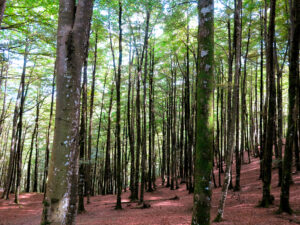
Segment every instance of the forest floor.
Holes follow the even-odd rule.
[[[148,225],[152,224],[163,225],[190,224],[192,213],[193,194],[188,194],[185,189],[185,185],[181,184],[179,189],[173,190],[158,185],[157,190],[151,193],[145,192],[145,201],[150,204],[151,208],[142,209],[135,203],[130,203],[128,191],[122,195],[122,202],[123,210],[114,210],[116,197],[112,195],[91,197],[91,203],[86,206],[86,212],[77,216],[77,220],[76,224],[85,225],[124,225],[128,224],[133,225]],[[277,170],[273,169],[272,186],[272,193],[275,197],[275,201],[273,205],[266,209],[256,207],[261,198],[262,188],[262,181],[258,180],[259,174],[259,160],[254,158],[252,164],[246,164],[242,166],[241,182],[241,191],[237,192],[229,191],[226,203],[224,217],[224,221],[217,224],[224,225],[277,225],[300,224],[300,173],[293,173],[293,179],[294,183],[291,187],[291,196],[290,201],[295,214],[291,215],[285,214],[276,215],[276,211],[279,205],[280,190],[277,186],[278,180]],[[7,201],[0,199],[0,225],[39,225],[42,209],[42,201],[43,195],[34,193],[24,193],[20,195],[20,206],[13,203],[13,196]],[[214,188],[211,213],[213,220],[216,215],[221,188]],[[216,182],[218,180],[217,170],[215,171]],[[175,200],[170,200],[176,196],[180,199]]]

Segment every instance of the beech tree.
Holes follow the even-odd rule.
[[[288,125],[288,129],[286,135],[286,144],[284,156],[283,167],[283,173],[281,187],[280,203],[279,212],[293,213],[289,203],[290,191],[291,175],[293,156],[293,150],[294,138],[297,132],[296,127],[297,110],[296,105],[297,105],[296,101],[297,79],[299,80],[299,54],[300,32],[300,0],[292,0],[290,7],[290,19],[291,23],[290,30],[290,39],[289,62],[289,87],[288,92],[289,104]],[[299,84],[298,89],[299,91]]]
[[[213,149],[213,143],[212,139],[213,135],[212,130],[212,98],[214,66],[213,68],[214,54],[214,0],[205,1],[203,0],[198,0],[198,37],[197,64],[197,76],[196,85],[197,83],[196,96],[197,105],[196,114],[196,141],[195,176],[194,202],[192,224],[210,224],[210,219],[211,197],[212,193],[211,188],[211,175],[213,155],[212,151]]]
[[[77,4],[74,0],[60,0],[59,18],[57,36],[57,61],[56,65],[57,77],[57,89],[54,139],[49,171],[49,175],[42,217],[42,223],[45,224],[49,223],[54,224],[75,224],[77,197],[78,163],[79,149],[78,145],[80,101],[80,85],[81,73],[84,57],[84,46],[88,38],[88,29],[92,14],[93,4],[93,0],[85,1],[79,0]]]

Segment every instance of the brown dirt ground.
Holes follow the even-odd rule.
[[[86,205],[86,212],[77,216],[76,224],[81,225],[123,225],[127,224],[134,225],[148,225],[152,224],[161,225],[190,224],[192,212],[192,199],[193,195],[189,195],[185,190],[185,186],[183,183],[178,190],[170,190],[159,185],[156,191],[152,193],[146,193],[145,198],[152,206],[146,209],[139,209],[136,203],[129,203],[129,192],[123,193],[122,198],[123,206],[123,210],[116,211],[114,208],[116,197],[112,195],[91,197],[91,204]],[[280,189],[277,185],[278,177],[277,170],[273,170],[272,185],[272,193],[275,197],[275,203],[269,209],[259,208],[256,207],[261,198],[262,186],[261,182],[258,178],[259,174],[259,160],[254,158],[252,164],[246,164],[242,166],[241,182],[242,191],[238,192],[229,191],[225,208],[224,221],[219,225],[277,225],[300,224],[300,173],[293,173],[293,179],[294,183],[291,187],[291,205],[294,211],[293,215],[282,214],[280,215],[275,214],[279,204]],[[30,193],[25,193],[20,195],[20,206],[13,203],[13,196],[7,201],[0,199],[0,225],[39,225],[42,208],[42,194]],[[217,188],[213,190],[213,197],[211,213],[213,219],[216,215],[221,188]],[[169,200],[175,196],[179,196],[180,200]],[[216,170],[216,180],[218,178]]]

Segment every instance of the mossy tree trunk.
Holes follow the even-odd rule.
[[[198,0],[198,44],[197,61],[196,100],[196,129],[195,138],[196,138],[194,178],[195,185],[194,188],[194,202],[192,222],[193,225],[199,224],[203,225],[210,224],[210,219],[211,197],[212,193],[211,188],[211,177],[213,154],[213,113],[212,109],[213,103],[213,80],[214,43],[214,0]]]

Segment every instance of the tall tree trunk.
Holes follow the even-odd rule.
[[[95,190],[96,176],[97,167],[98,157],[99,148],[100,134],[102,120],[102,116],[104,103],[104,96],[106,84],[107,76],[107,72],[105,75],[104,81],[104,85],[102,93],[101,107],[100,112],[98,128],[97,135],[96,151],[94,167],[93,173],[92,184],[92,188],[93,192],[91,193],[95,194]],[[102,184],[102,182],[98,182],[101,184]]]
[[[110,99],[108,115],[107,122],[108,123],[107,128],[106,147],[105,165],[104,178],[103,190],[102,194],[104,195],[112,192],[111,188],[108,187],[110,187],[108,182],[111,175],[110,160],[111,141],[111,115],[113,100],[113,96],[114,88],[112,88],[110,95]]]
[[[170,139],[171,131],[170,133],[171,127],[171,122],[170,124],[171,118],[171,111],[170,107],[171,103],[170,98],[170,84],[168,84],[168,89],[169,94],[168,92],[169,98],[167,101],[167,112],[166,110],[167,116],[167,145],[166,143],[167,151],[167,182],[166,187],[170,187]]]
[[[172,120],[171,124],[172,128],[171,130],[172,134],[172,167],[171,186],[171,190],[174,190],[174,182],[177,183],[177,176],[176,172],[177,164],[177,146],[176,127],[177,120],[176,119],[177,113],[176,106],[177,106],[176,101],[176,83],[177,73],[176,68],[174,63],[174,67],[172,69],[172,102],[173,100],[172,107]]]
[[[235,5],[236,7],[234,20],[235,26],[235,34],[234,38],[235,52],[235,63],[236,67],[235,69],[238,74],[239,78],[235,84],[238,91],[237,92],[237,101],[234,103],[237,104],[236,109],[236,115],[237,113],[236,120],[236,131],[235,136],[236,134],[235,143],[236,141],[235,147],[236,169],[236,184],[234,187],[234,191],[239,191],[240,189],[240,178],[241,162],[241,158],[239,142],[239,133],[239,104],[240,106],[239,97],[239,89],[240,85],[239,84],[240,80],[241,68],[241,48],[242,32],[241,15],[242,5],[242,1],[238,0],[237,4],[235,0]]]
[[[226,157],[226,166],[225,177],[223,183],[221,195],[219,204],[217,218],[216,216],[215,221],[221,221],[223,218],[225,203],[230,182],[231,178],[231,174],[232,160],[235,147],[234,141],[235,137],[236,127],[237,124],[235,122],[238,115],[237,110],[238,112],[238,106],[237,101],[238,103],[239,87],[239,83],[241,63],[241,59],[240,55],[241,51],[240,38],[241,38],[240,13],[242,6],[242,0],[238,0],[237,4],[235,8],[235,14],[234,18],[235,22],[234,38],[235,56],[236,54],[235,61],[235,65],[234,84],[232,100],[232,106],[228,114],[228,147]],[[228,93],[231,93],[231,86],[229,86]],[[228,96],[228,102],[231,101],[229,94]]]
[[[197,59],[196,102],[196,131],[197,131],[195,139],[196,144],[195,155],[195,162],[194,179],[195,183],[194,196],[194,202],[192,224],[210,224],[210,218],[211,198],[212,192],[210,186],[213,156],[213,128],[212,119],[213,115],[212,106],[213,101],[212,97],[213,85],[214,38],[214,0],[198,0],[198,46]]]
[[[42,223],[61,224],[75,224],[77,196],[78,166],[79,144],[80,92],[80,85],[81,71],[85,54],[85,47],[88,37],[90,20],[92,15],[93,1],[89,0],[84,1],[79,0],[77,5],[75,0],[60,0],[59,22],[58,26],[57,45],[57,84],[56,115],[53,148],[50,164],[48,181],[42,216]]]
[[[153,55],[154,53],[151,48],[150,55],[150,64],[149,83],[149,136],[148,134],[149,142],[149,148],[148,167],[148,192],[152,192],[153,190],[152,185],[152,181],[153,161],[154,157],[152,156],[155,154],[154,151],[154,138],[153,138],[155,134],[153,131],[154,131],[153,126],[154,128],[154,123],[153,101],[153,93],[154,95],[153,88],[153,62]]]
[[[33,192],[38,192],[38,177],[39,159],[39,151],[38,147],[39,127],[39,122],[40,104],[40,94],[38,93],[36,104],[36,113],[35,130],[36,128],[35,133],[36,137],[35,138],[35,145],[36,143],[35,150],[36,150],[35,161],[34,175],[33,184]]]
[[[92,138],[93,118],[94,106],[95,86],[96,75],[97,63],[97,51],[98,45],[97,47],[98,41],[98,30],[96,30],[95,33],[95,37],[94,56],[94,61],[92,75],[91,93],[90,102],[89,120],[88,137],[88,152],[89,156],[91,156],[92,148]],[[87,203],[91,203],[89,201],[89,194],[94,195],[94,185],[93,181],[94,175],[93,177],[91,173],[91,169],[92,163],[90,158],[89,160],[88,169],[87,173],[91,175],[88,178],[88,191],[87,199]]]
[[[86,131],[87,109],[87,57],[87,49],[85,49],[84,69],[83,70],[83,79],[81,91],[82,96],[81,99],[81,116],[80,123],[79,144],[80,148],[79,161],[80,159],[79,166],[79,172],[78,189],[78,193],[79,197],[78,202],[78,212],[79,214],[85,211],[84,202],[84,195],[85,183],[87,179],[87,174],[85,170],[87,165],[86,163],[88,159],[87,158],[87,138],[86,134],[87,130]]]
[[[148,48],[149,30],[150,12],[147,8],[146,15],[146,27],[145,31],[144,50],[145,58],[144,73],[143,84],[144,88],[143,93],[143,124],[142,149],[141,168],[141,184],[140,199],[140,203],[144,203],[144,193],[145,185],[146,161],[145,163],[146,157],[147,144],[146,135],[146,87],[146,83],[148,71]]]
[[[259,135],[260,143],[260,155],[259,153],[260,161],[260,177],[262,180],[263,174],[263,166],[262,161],[263,163],[264,142],[263,133],[264,128],[263,119],[263,98],[264,84],[263,80],[264,74],[263,76],[264,57],[264,53],[263,49],[264,45],[263,24],[263,20],[262,9],[260,9],[260,19],[261,23],[260,30],[260,72],[260,124],[259,128],[260,127],[259,131],[260,131]]]
[[[90,189],[89,185],[90,177],[90,161],[91,153],[87,151],[87,94],[87,76],[88,58],[89,46],[90,28],[91,24],[89,23],[87,33],[88,36],[86,41],[84,44],[84,50],[83,73],[83,79],[81,91],[82,96],[81,101],[81,117],[80,126],[79,141],[80,151],[79,160],[80,158],[79,167],[78,193],[79,196],[78,205],[78,213],[81,213],[85,211],[84,202],[84,195],[88,196],[87,197],[87,202],[89,202]]]
[[[163,112],[163,128],[162,133],[163,137],[162,150],[161,169],[161,173],[162,185],[163,186],[165,185],[165,181],[166,165],[166,123],[165,114],[167,113]],[[166,108],[166,103],[165,106]]]
[[[290,18],[291,22],[290,33],[289,63],[289,88],[288,92],[289,102],[288,127],[288,130],[286,136],[286,142],[284,158],[283,165],[283,175],[281,187],[280,204],[279,211],[284,212],[291,213],[292,211],[289,203],[291,175],[293,155],[293,144],[295,133],[297,132],[296,127],[296,118],[297,120],[296,109],[297,105],[296,101],[297,79],[299,79],[299,54],[300,32],[300,0],[290,0]]]
[[[7,174],[4,189],[4,191],[2,195],[2,198],[9,199],[9,195],[10,191],[13,186],[15,169],[16,146],[17,142],[17,128],[18,124],[19,112],[21,96],[21,89],[22,83],[20,82],[15,106],[14,111],[12,126],[11,142],[10,151],[9,161]]]
[[[26,187],[25,191],[28,192],[30,192],[31,176],[31,168],[32,156],[34,144],[34,140],[36,135],[35,136],[36,130],[36,126],[35,126],[33,131],[32,134],[30,148],[28,163],[27,170],[27,174]]]
[[[190,59],[189,52],[190,54],[189,45],[190,40],[189,33],[189,23],[187,26],[187,39],[186,60],[186,74],[184,82],[185,82],[184,86],[185,90],[185,98],[184,103],[185,101],[185,130],[186,134],[185,141],[185,158],[186,164],[185,162],[186,172],[186,186],[187,190],[191,191],[192,185],[192,174],[190,173],[192,166],[191,161],[192,163],[192,142],[193,136],[191,128],[190,109]]]
[[[281,186],[282,178],[282,160],[283,134],[283,127],[282,98],[282,73],[286,59],[288,51],[288,45],[286,48],[283,61],[281,68],[279,65],[277,53],[276,42],[275,45],[275,50],[274,48],[275,56],[275,60],[277,75],[277,124],[278,128],[277,129],[277,145],[276,145],[278,149],[278,186]]]
[[[132,83],[131,79],[132,73],[131,74],[133,64],[134,54],[132,54],[131,40],[130,38],[129,57],[129,78],[128,85],[127,114],[128,133],[129,139],[131,163],[130,164],[130,189],[131,193],[130,198],[131,200],[135,200],[137,199],[133,199],[135,192],[135,155],[134,148],[135,150],[134,137],[134,120],[133,122],[134,114],[134,110],[131,103],[133,101],[133,95],[131,99],[130,100],[131,94],[131,88],[135,87]],[[132,92],[132,96],[133,94],[133,90]]]
[[[240,146],[241,158],[241,163],[244,164],[244,154],[243,154],[246,149],[248,149],[247,142],[246,134],[247,126],[246,127],[247,119],[246,117],[247,113],[246,94],[247,86],[247,62],[248,58],[249,48],[251,33],[252,13],[253,12],[250,12],[248,28],[247,41],[246,46],[246,50],[244,58],[244,70],[242,88],[242,96],[241,100],[242,106],[241,119],[241,142]],[[237,180],[238,182],[241,180]],[[238,186],[240,186],[239,183]]]
[[[55,85],[56,75],[56,63],[55,63],[53,76],[52,83],[51,102],[50,106],[50,110],[49,121],[47,129],[46,144],[45,161],[44,170],[43,187],[44,197],[45,199],[46,193],[46,183],[48,176],[49,163],[50,149],[50,135],[51,131],[53,114],[54,104]]]
[[[117,178],[116,176],[117,182],[117,198],[116,209],[122,209],[121,201],[122,185],[121,177],[122,172],[121,167],[121,142],[120,133],[121,129],[120,125],[121,109],[121,95],[120,91],[121,77],[122,56],[122,4],[121,0],[119,0],[119,56],[118,69],[116,83],[117,104],[117,111],[116,126],[117,156]]]
[[[18,141],[16,155],[16,184],[15,199],[15,203],[19,204],[19,196],[21,180],[22,160],[22,150],[21,152],[22,144],[22,136],[23,118],[25,99],[25,83],[26,69],[28,53],[28,43],[26,39],[26,45],[24,54],[23,69],[21,77],[21,98],[19,115],[18,130]]]
[[[268,207],[273,202],[274,198],[270,195],[271,189],[270,191],[271,185],[272,153],[274,141],[275,120],[276,106],[276,91],[275,84],[274,61],[274,54],[273,56],[274,51],[273,47],[275,30],[275,14],[276,0],[270,0],[270,15],[268,33],[267,52],[266,50],[267,56],[267,65],[268,87],[269,96],[268,109],[268,115],[266,139],[263,157],[263,195],[262,200],[259,204],[263,207]]]
[[[135,175],[134,194],[132,194],[132,200],[138,199],[139,187],[139,182],[140,162],[140,157],[141,137],[141,124],[140,105],[140,89],[141,71],[141,67],[142,66],[138,65],[138,69],[136,83],[137,88],[136,89],[136,133],[137,137],[136,148],[136,156]]]

